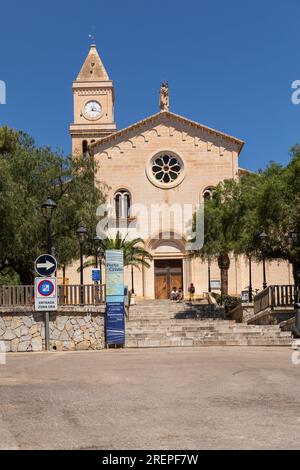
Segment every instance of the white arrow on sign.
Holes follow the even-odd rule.
[[[45,263],[38,263],[37,266],[38,269],[42,269],[45,268],[47,270],[51,269],[51,268],[56,265],[55,264],[47,260]]]

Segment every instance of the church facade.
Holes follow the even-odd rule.
[[[122,229],[122,233],[132,233],[143,238],[145,248],[154,256],[150,268],[133,269],[134,291],[139,298],[169,298],[172,287],[182,288],[186,296],[190,282],[194,283],[197,296],[207,292],[210,278],[212,291],[220,292],[220,272],[216,262],[206,263],[192,256],[189,247],[188,221],[181,215],[187,207],[190,215],[210,197],[216,184],[226,179],[238,179],[244,170],[239,169],[239,156],[245,144],[242,140],[170,112],[169,106],[168,84],[163,82],[160,95],[160,107],[157,113],[118,131],[114,118],[114,87],[100,58],[94,43],[73,86],[74,108],[74,122],[70,127],[73,156],[85,153],[88,149],[93,153],[97,167],[96,183],[105,194],[111,217],[115,220],[116,229]],[[232,256],[229,272],[229,294],[238,295],[249,285],[249,264],[247,258]],[[269,284],[292,284],[292,268],[287,262],[267,262],[267,280]],[[253,290],[262,288],[262,265],[252,262]],[[66,269],[69,282],[78,283],[78,274],[74,268]],[[126,284],[131,288],[132,278],[131,268],[127,268],[125,275]],[[85,275],[86,282],[91,279],[88,270]]]

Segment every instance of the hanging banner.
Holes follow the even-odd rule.
[[[122,250],[108,250],[105,255],[106,263],[106,344],[123,345],[125,344],[125,320],[124,297],[124,256]]]

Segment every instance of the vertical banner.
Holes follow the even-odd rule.
[[[106,263],[106,344],[121,345],[125,345],[125,320],[124,297],[124,256],[122,250],[107,250],[105,255]]]

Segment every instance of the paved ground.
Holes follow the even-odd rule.
[[[0,448],[38,449],[143,449],[292,448],[300,448],[300,366],[293,366],[291,362],[291,350],[287,348],[211,348],[136,350],[114,350],[97,352],[36,354],[9,354],[7,366],[0,366]]]

